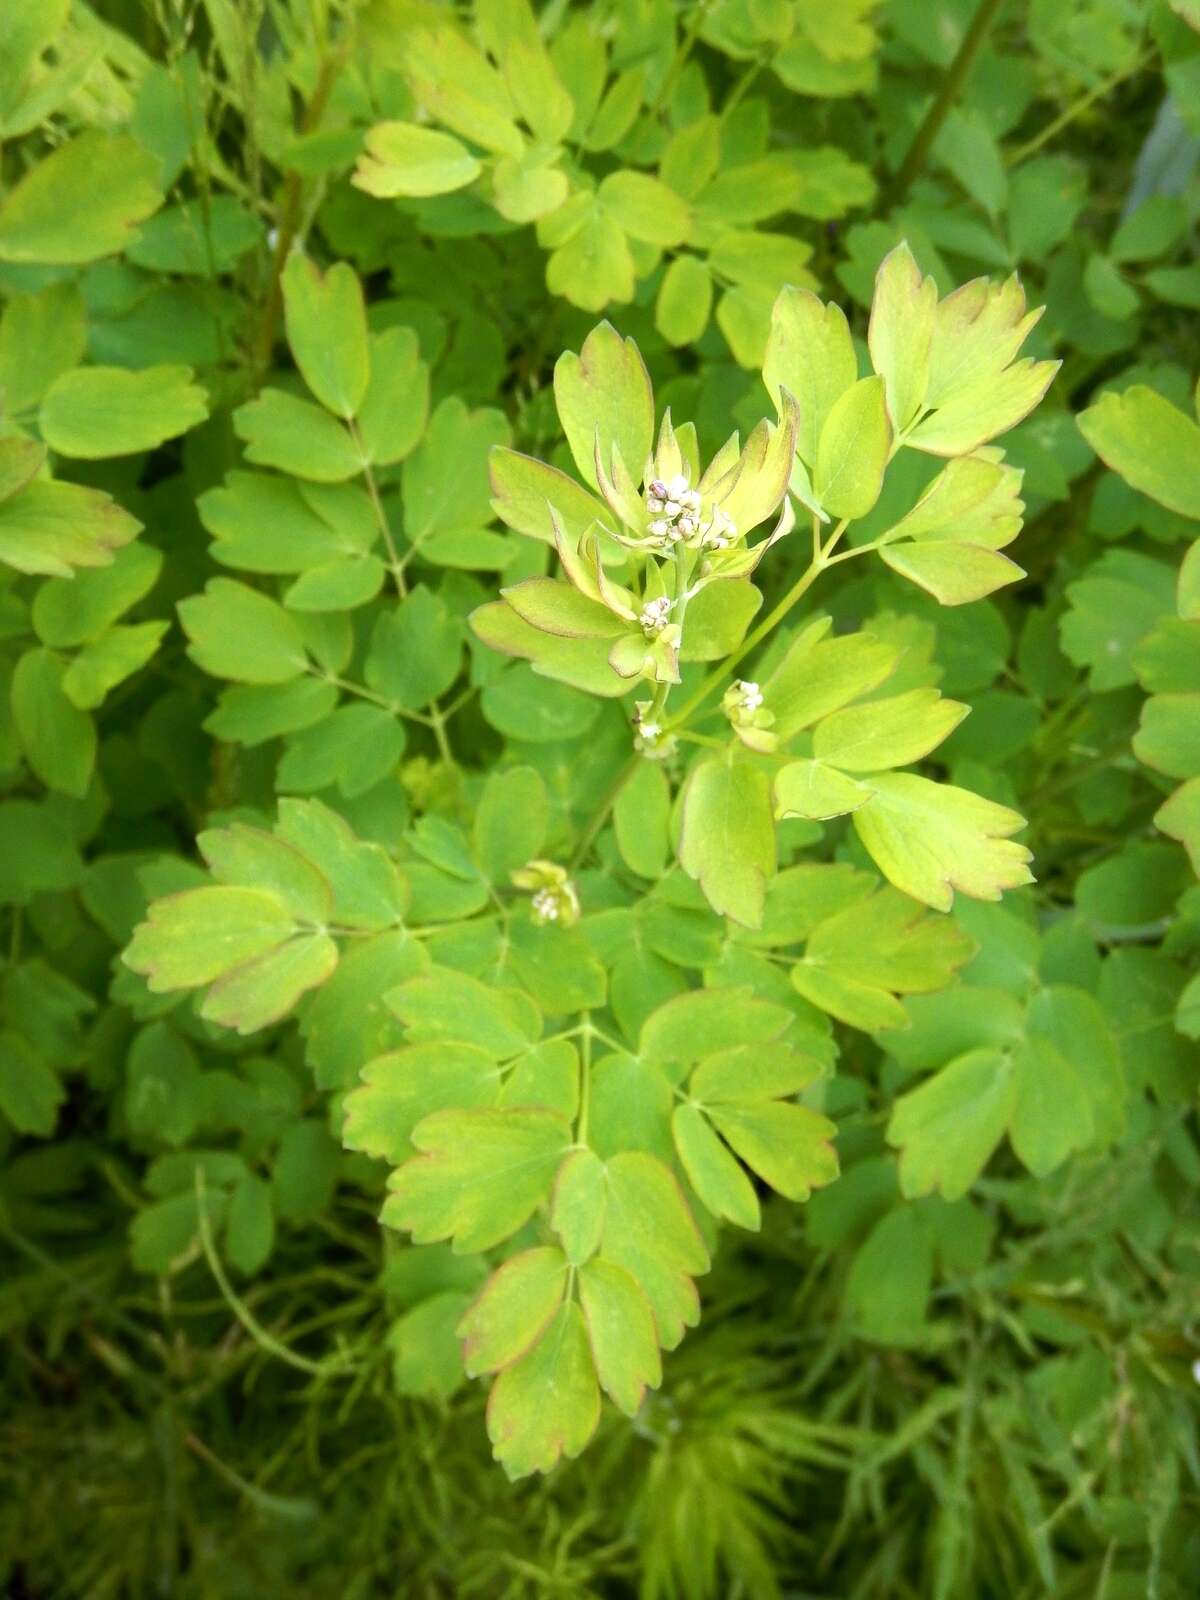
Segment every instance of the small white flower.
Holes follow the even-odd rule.
[[[663,595],[646,603],[637,620],[648,638],[654,638],[663,631],[667,624],[672,603],[670,599]]]
[[[665,520],[657,519],[650,522],[648,531],[653,537],[661,539],[666,538],[669,532],[669,525]]]
[[[690,492],[690,482],[687,476],[682,473],[672,478],[667,486],[670,498],[677,499]]]
[[[662,730],[661,725],[653,722],[647,722],[640,725],[639,731],[643,739],[648,743],[653,744],[661,736]]]
[[[649,511],[654,514],[661,513],[664,509],[665,503],[663,499],[654,495],[649,495],[647,501],[647,506]]]
[[[739,692],[740,704],[743,710],[747,712],[753,712],[761,708],[764,702],[764,698],[759,683],[738,680],[736,687]]]

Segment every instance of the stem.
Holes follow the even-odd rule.
[[[1002,4],[1002,0],[981,0],[959,48],[944,77],[940,88],[917,132],[900,167],[885,190],[880,205],[881,212],[886,212],[901,202],[924,167],[932,146],[957,98]]]
[[[657,113],[666,100],[686,64],[704,21],[710,0],[695,0],[694,11],[680,44],[655,97],[653,104],[649,109],[653,113]]]
[[[569,864],[569,871],[574,872],[582,864],[622,790],[640,764],[642,756],[635,752],[618,772],[609,786],[587,824]]]
[[[347,422],[348,430],[363,462],[363,476],[376,520],[388,554],[389,565],[401,600],[407,596],[407,590],[403,575],[403,567],[371,465],[366,459],[360,432],[356,421],[351,417]]]
[[[1098,100],[1108,95],[1113,89],[1147,65],[1154,56],[1154,49],[1150,48],[1139,55],[1132,65],[1120,69],[1075,101],[1028,141],[1019,146],[1006,157],[1006,165],[1010,168],[1017,166],[1034,154]]]
[[[581,1060],[580,1091],[580,1102],[575,1137],[576,1144],[583,1146],[587,1145],[590,1098],[590,1086],[593,1032],[590,1021],[590,1013],[585,1011],[582,1015],[582,1026],[580,1032]]]
[[[844,520],[834,528],[827,544],[818,552],[792,588],[759,625],[748,634],[740,646],[713,669],[677,715],[666,726],[663,732],[672,732],[684,723],[736,666],[772,632],[804,595],[829,562],[829,557],[849,523]]]
[[[260,387],[270,366],[282,307],[282,275],[299,229],[304,181],[299,171],[293,170],[286,177],[270,277],[252,361],[255,388]],[[344,50],[338,50],[327,56],[322,64],[315,88],[301,120],[299,132],[303,135],[314,131],[320,123],[344,61]]]
[[[198,1164],[195,1174],[195,1189],[197,1201],[197,1219],[202,1249],[223,1296],[238,1320],[258,1345],[285,1363],[312,1376],[322,1377],[334,1371],[346,1369],[343,1360],[322,1363],[314,1362],[298,1354],[276,1339],[263,1328],[233,1289],[215,1249],[207,1208],[206,1189],[203,1170]]]

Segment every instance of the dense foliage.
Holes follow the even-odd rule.
[[[1200,7],[1187,0],[642,0],[5,0],[0,31],[0,890],[8,928],[0,979],[1,1579],[14,1597],[769,1596],[1188,1600],[1200,1567],[1200,1151],[1195,1128],[1200,1038],[1200,338]]]

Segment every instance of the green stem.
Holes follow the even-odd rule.
[[[700,707],[714,689],[720,686],[731,671],[771,633],[801,599],[829,562],[830,554],[843,535],[848,523],[844,519],[832,532],[828,543],[820,549],[796,583],[758,626],[749,633],[738,648],[723,660],[710,672],[679,713],[665,725],[664,734],[676,731]]]
[[[303,179],[298,170],[291,170],[286,178],[270,275],[252,361],[252,369],[255,388],[261,387],[271,363],[282,307],[282,275],[299,230],[303,195]],[[301,121],[299,131],[301,135],[314,132],[320,123],[345,59],[344,50],[338,50],[327,56],[322,64],[315,88]]]
[[[1105,97],[1121,83],[1138,72],[1151,61],[1156,51],[1151,48],[1139,55],[1132,65],[1120,69],[1082,96],[1057,116],[1036,135],[1007,155],[1005,164],[1011,168],[1020,164],[1041,149],[1097,101]]]
[[[624,787],[641,763],[643,757],[635,751],[618,772],[604,794],[584,829],[569,865],[569,869],[572,873],[579,868],[604,824],[612,808]]]
[[[576,1144],[586,1147],[588,1135],[593,1030],[590,1021],[590,1013],[585,1011],[582,1015],[582,1026],[580,1032],[581,1060],[580,1095],[580,1104],[575,1136]]]
[[[198,1222],[202,1249],[223,1296],[240,1323],[260,1347],[289,1365],[312,1376],[323,1377],[335,1371],[346,1369],[343,1361],[318,1363],[301,1356],[276,1339],[265,1330],[234,1291],[216,1251],[207,1209],[205,1180],[202,1168],[198,1164],[195,1174]]]
[[[960,46],[943,79],[942,83],[899,168],[881,197],[880,210],[885,213],[904,200],[913,183],[923,170],[933,144],[961,91],[1003,0],[981,0]]]

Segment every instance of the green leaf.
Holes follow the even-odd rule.
[[[569,1460],[579,1455],[588,1443],[599,1421],[600,1401],[596,1375],[579,1306],[572,1301],[562,1306],[537,1345],[520,1360],[504,1370],[494,1382],[487,1408],[488,1430],[495,1456],[511,1479],[517,1479],[536,1471],[549,1472],[564,1455]]]
[[[1101,693],[1133,683],[1136,677],[1133,658],[1135,648],[1174,607],[1174,577],[1170,566],[1130,550],[1108,550],[1065,590],[1070,607],[1059,622],[1063,651],[1075,665],[1089,667],[1089,688]]]
[[[377,1057],[361,1069],[362,1086],[345,1095],[342,1140],[345,1146],[398,1165],[413,1155],[411,1136],[419,1121],[437,1111],[493,1106],[498,1098],[500,1078],[493,1053],[467,1043],[440,1040],[435,1043],[418,1043]]]
[[[273,1162],[271,1180],[275,1208],[280,1218],[297,1223],[311,1223],[327,1211],[332,1200],[340,1161],[340,1153],[323,1122],[309,1119],[291,1122],[284,1130]]]
[[[43,643],[56,648],[72,648],[100,638],[120,616],[152,590],[162,568],[162,554],[153,547],[138,543],[123,548],[107,566],[79,574],[71,579],[55,579],[38,586],[31,611],[33,627]]]
[[[462,645],[462,627],[459,619],[450,613],[440,598],[424,585],[417,585],[395,609],[381,613],[373,632],[364,670],[367,683],[401,709],[415,710],[423,707],[449,688],[459,673]]]
[[[903,1194],[910,1199],[938,1190],[947,1201],[962,1197],[983,1169],[1006,1130],[1016,1099],[1016,1080],[1009,1056],[1002,1052],[985,1048],[970,1051],[897,1100],[887,1129],[888,1143],[900,1149],[900,1181]]]
[[[82,362],[87,342],[87,315],[83,298],[75,283],[65,282],[50,285],[36,293],[12,295],[0,316],[0,385],[9,415],[19,415],[36,407],[53,381]]]
[[[1172,694],[1156,694],[1144,704],[1138,729],[1133,740],[1133,749],[1138,759],[1157,770],[1179,778],[1190,778],[1200,775],[1200,693]]]
[[[157,209],[162,199],[158,161],[131,137],[89,129],[59,146],[27,172],[0,203],[0,260],[43,264],[88,262],[116,253],[132,242],[136,225]]]
[[[235,410],[233,417],[235,431],[246,443],[245,459],[255,464],[272,466],[297,477],[323,483],[343,481],[360,473],[364,464],[361,453],[344,425],[322,408],[282,390],[264,388],[255,399]]]
[[[147,978],[149,988],[156,993],[204,985],[237,967],[282,945],[296,929],[293,915],[276,895],[249,888],[220,886],[189,890],[153,901],[123,957],[127,965]]]
[[[506,1061],[538,1041],[543,1021],[534,1003],[518,989],[496,989],[465,973],[434,965],[387,992],[384,1003],[402,1020],[412,1040],[448,1039],[465,1042],[487,1051],[494,1059]]]
[[[779,1038],[793,1022],[793,1013],[783,1006],[755,997],[749,989],[715,987],[683,993],[659,1006],[644,1023],[639,1037],[638,1052],[645,1060],[679,1064],[686,1067],[718,1051],[740,1045],[761,1044]]]
[[[763,370],[763,380],[778,411],[781,407],[780,389],[788,391],[796,400],[799,416],[797,451],[810,468],[817,462],[818,443],[833,406],[857,380],[857,362],[845,314],[834,304],[825,305],[807,289],[784,287],[775,305]]]
[[[551,1211],[551,1225],[560,1238],[568,1261],[574,1267],[581,1267],[598,1249],[606,1211],[606,1172],[604,1164],[593,1150],[574,1150],[562,1164],[555,1183]]]
[[[647,174],[630,170],[621,170],[604,177],[597,191],[599,203],[611,219],[632,238],[662,248],[674,248],[686,240],[691,230],[692,220],[688,204],[666,184]]]
[[[650,378],[634,340],[622,338],[607,321],[592,329],[577,355],[568,351],[559,357],[554,374],[554,388],[559,417],[583,482],[597,489],[596,460],[609,472],[614,447],[629,472],[640,478],[653,444],[654,408]]]
[[[440,122],[473,143],[498,153],[519,156],[524,143],[513,120],[514,104],[503,80],[461,31],[441,21],[420,24],[406,27],[402,38],[405,73],[416,100]]]
[[[1036,361],[1026,358],[998,372],[989,371],[976,379],[972,385],[957,389],[907,435],[906,444],[939,457],[964,455],[1020,423],[1040,402],[1062,363],[1058,361]]]
[[[969,713],[969,706],[943,698],[936,689],[923,688],[834,712],[820,721],[813,731],[813,752],[816,759],[849,772],[874,772],[919,761],[944,741]]]
[[[695,256],[682,254],[672,260],[663,277],[655,306],[655,327],[670,346],[677,347],[692,345],[700,339],[708,325],[712,304],[713,286],[711,273],[705,262]]]
[[[567,1284],[568,1262],[562,1251],[550,1245],[531,1249],[510,1258],[492,1274],[455,1329],[463,1344],[463,1364],[469,1378],[506,1369],[532,1349],[559,1310]]]
[[[134,1040],[126,1062],[124,1110],[132,1131],[177,1147],[187,1142],[201,1121],[204,1113],[203,1077],[190,1044],[172,1027],[161,1020],[141,1030]]]
[[[203,422],[208,414],[206,391],[193,384],[191,367],[162,364],[133,372],[117,367],[99,366],[78,368],[59,377],[49,388],[40,407],[39,428],[50,448],[65,456],[87,459],[126,455],[151,449]]]
[[[359,840],[345,820],[320,802],[282,799],[279,804],[279,820],[276,832],[318,868],[333,888],[335,921],[343,927],[373,931],[398,925],[403,919],[408,897],[406,886],[388,852],[376,843]]]
[[[915,583],[944,605],[961,605],[977,600],[1026,575],[1023,569],[1000,552],[967,543],[928,541],[884,545],[880,552],[883,561],[896,572]]]
[[[687,874],[699,882],[713,910],[751,928],[760,925],[767,882],[776,870],[776,852],[769,777],[745,761],[712,759],[703,761],[692,771],[684,791],[679,860]]]
[[[1083,990],[1057,984],[1039,990],[1030,1001],[1026,1019],[1027,1040],[1057,1055],[1076,1077],[1087,1098],[1091,1142],[1099,1146],[1109,1146],[1125,1132],[1128,1092],[1116,1036],[1095,998]],[[1073,1135],[1069,1147],[1076,1147]],[[1066,1138],[1060,1125],[1060,1137]]]
[[[846,1306],[858,1336],[880,1343],[901,1346],[919,1344],[927,1334],[925,1315],[932,1286],[934,1262],[933,1237],[924,1213],[917,1206],[907,1205],[891,1210],[877,1222],[853,1257],[845,1285]]]
[[[891,445],[891,427],[887,414],[884,380],[879,377],[860,379],[839,395],[830,408],[818,440],[812,485],[821,506],[834,517],[852,519],[865,516],[878,499]]]
[[[883,536],[889,541],[902,537],[918,540],[940,535],[944,540],[996,550],[1010,543],[1020,530],[1024,503],[1018,498],[1023,474],[1017,469],[988,459],[982,454],[955,458],[935,476],[911,510]]]
[[[112,560],[114,552],[132,542],[142,525],[102,492],[75,484],[38,481],[29,484],[20,494],[0,501],[0,560],[24,573],[69,578],[75,568],[103,567]]]
[[[618,849],[626,865],[640,877],[657,880],[664,872],[670,852],[669,823],[671,796],[668,782],[658,762],[646,760],[636,768],[631,779],[622,786],[613,808],[613,822]]]
[[[676,1106],[672,1116],[672,1130],[677,1153],[689,1180],[703,1204],[717,1217],[726,1219],[745,1229],[757,1231],[761,1224],[760,1208],[753,1186],[741,1166],[714,1132],[707,1119],[698,1107],[687,1103]]]
[[[959,788],[908,774],[883,773],[871,778],[872,799],[853,813],[856,832],[884,875],[898,888],[938,910],[950,910],[955,889],[979,899],[999,900],[1002,890],[1034,881],[1027,865],[1031,853],[1009,837],[1026,824],[1020,814]]]
[[[512,435],[503,413],[487,407],[472,411],[457,396],[444,398],[434,412],[421,443],[405,463],[403,478],[405,513],[405,533],[416,548],[434,532],[481,526],[491,520],[486,466],[492,449],[506,445]]]
[[[534,577],[500,591],[506,602],[522,619],[541,631],[564,637],[600,639],[613,639],[630,630],[631,624],[604,605],[583,594],[570,583],[545,577]]]
[[[481,0],[475,11],[482,40],[500,67],[515,104],[527,124],[539,138],[553,144],[564,138],[572,125],[575,105],[554,67],[528,0]]]
[[[494,884],[506,884],[512,871],[541,855],[549,825],[549,803],[544,780],[531,766],[518,766],[494,772],[487,779],[474,816],[473,841],[476,860]]]
[[[829,619],[820,619],[797,635],[778,666],[763,686],[765,703],[775,716],[774,730],[781,741],[878,686],[893,671],[901,654],[895,645],[871,633],[856,633],[828,639]]]
[[[653,1310],[658,1340],[664,1349],[676,1348],[686,1329],[699,1321],[699,1298],[692,1278],[709,1270],[710,1258],[673,1175],[661,1161],[643,1152],[628,1152],[614,1156],[608,1163],[608,1200],[600,1251],[602,1259],[625,1269],[644,1292]]]
[[[236,968],[219,979],[210,990],[199,1010],[205,1020],[232,1028],[246,1036],[288,1016],[302,995],[325,982],[336,968],[339,953],[335,942],[324,934],[315,934],[289,940],[286,944]]]
[[[350,799],[365,793],[397,771],[406,746],[404,725],[394,714],[372,704],[355,703],[341,707],[290,737],[276,773],[276,785],[280,791],[307,793],[336,786],[342,795]]]
[[[12,717],[23,754],[34,774],[50,788],[82,799],[91,784],[97,749],[97,737],[93,720],[67,697],[63,685],[65,670],[62,660],[46,648],[36,648],[25,651],[16,664],[11,687]]]
[[[888,413],[893,431],[901,434],[922,409],[929,378],[931,349],[937,301],[937,288],[932,278],[923,276],[906,242],[898,246],[885,257],[877,274],[869,324],[868,340],[873,366],[885,383]]]
[[[1184,784],[1169,797],[1155,814],[1154,823],[1159,830],[1183,844],[1188,854],[1194,872],[1200,875],[1200,779],[1192,779]]]
[[[770,1186],[793,1201],[807,1200],[813,1188],[829,1183],[837,1176],[837,1159],[829,1140],[836,1129],[834,1124],[810,1109],[789,1102],[775,1101],[724,1103],[710,1107],[708,1113],[716,1127],[739,1156]]]
[[[236,822],[225,828],[208,830],[198,835],[197,845],[218,884],[262,890],[278,897],[298,923],[322,929],[332,916],[332,892],[328,879],[299,851],[280,838],[264,830]]]
[[[595,1258],[582,1267],[579,1276],[580,1302],[599,1384],[623,1413],[632,1417],[639,1411],[647,1387],[657,1389],[663,1378],[653,1311],[651,1305],[631,1274],[611,1262]]]
[[[230,1197],[225,1229],[225,1249],[227,1257],[236,1269],[249,1277],[259,1273],[270,1257],[274,1245],[275,1229],[271,1186],[262,1179],[247,1172],[235,1186]]]
[[[826,820],[849,813],[869,800],[872,790],[817,760],[802,760],[790,763],[777,773],[774,786],[775,814],[778,818],[799,817],[815,820]]]
[[[607,999],[607,980],[604,968],[592,953],[580,929],[552,923],[540,926],[527,918],[512,921],[509,928],[510,954],[514,971],[529,994],[547,1015],[561,1015],[571,1011],[603,1007]]]
[[[465,1378],[454,1330],[470,1302],[467,1294],[453,1290],[444,1290],[419,1303],[392,1325],[387,1337],[387,1345],[393,1356],[393,1379],[398,1393],[443,1404],[461,1387]]]
[[[1092,1108],[1083,1084],[1069,1061],[1047,1039],[1035,1037],[1026,1040],[1014,1055],[1015,1090],[1010,1137],[1014,1151],[1029,1171],[1039,1178],[1053,1171],[1074,1150],[1086,1148],[1093,1140]]]
[[[353,268],[344,262],[335,263],[323,277],[317,265],[298,250],[290,255],[281,278],[288,343],[308,387],[324,407],[345,419],[355,416],[366,394],[370,369],[365,308],[361,286]]]
[[[429,377],[427,365],[420,359],[420,344],[413,329],[396,326],[370,336],[370,380],[357,414],[358,439],[369,463],[386,467],[407,458],[424,434],[429,410]]]
[[[566,639],[542,633],[517,616],[507,604],[499,602],[482,606],[470,614],[470,626],[478,638],[500,654],[522,657],[533,663],[529,676],[539,691],[545,691],[552,680],[598,697],[615,698],[629,694],[632,680],[619,676],[607,662],[611,641]],[[484,692],[484,707],[493,726],[516,737],[529,738],[528,724],[522,725],[522,714],[533,710],[538,719],[533,738],[556,739],[585,731],[598,707],[587,708],[582,696],[572,694],[562,699],[540,692],[531,708],[530,684],[522,672],[506,672]]]
[[[267,596],[234,579],[212,578],[201,594],[189,596],[178,605],[180,620],[190,641],[188,653],[200,667],[214,676],[252,684],[285,683],[306,670],[308,664],[299,625],[283,608]]]
[[[574,549],[583,533],[596,521],[607,526],[612,516],[603,502],[591,495],[573,479],[551,466],[504,447],[496,447],[490,453],[489,466],[492,495],[491,506],[499,518],[514,531],[553,544],[555,536],[554,517],[561,525],[569,546]]]
[[[1144,385],[1134,385],[1122,393],[1106,392],[1076,419],[1080,430],[1100,458],[1134,487],[1161,504],[1185,516],[1200,519],[1200,430],[1194,421],[1152,389]]]
[[[416,1244],[451,1238],[458,1253],[472,1253],[497,1245],[520,1227],[547,1196],[559,1163],[570,1147],[570,1124],[550,1111],[512,1109],[443,1110],[427,1117],[413,1129],[412,1142],[420,1154],[392,1174],[381,1220],[387,1225],[410,1231]]]
[[[264,230],[262,222],[234,196],[208,192],[163,209],[144,226],[125,253],[131,261],[154,272],[171,273],[209,279],[231,271],[242,256],[262,242]]]
[[[367,131],[364,150],[351,180],[356,187],[377,198],[416,197],[433,196],[458,190],[473,182],[482,170],[481,164],[460,140],[443,131],[408,122],[388,121],[377,124]]]
[[[604,213],[591,195],[585,192],[576,196],[587,208],[580,218],[579,223],[553,251],[547,263],[546,284],[549,290],[589,313],[599,312],[612,302],[627,303],[633,298],[636,281],[635,263],[626,235]]]
[[[510,738],[533,743],[556,742],[581,736],[596,722],[600,708],[591,695],[628,693],[630,680],[619,678],[604,661],[603,669],[593,656],[570,657],[568,665],[552,647],[545,656],[539,650],[532,669],[522,666],[509,667],[486,687],[480,701],[485,718],[492,727]],[[596,649],[596,641],[556,641],[568,651]],[[606,656],[611,641],[600,641],[598,650]],[[531,629],[535,638],[550,638]],[[562,677],[565,683],[552,682],[551,677]]]
[[[66,1091],[54,1071],[22,1036],[6,1029],[0,1036],[0,1113],[17,1132],[43,1138],[49,1137],[54,1132],[59,1108],[66,1098]]]

